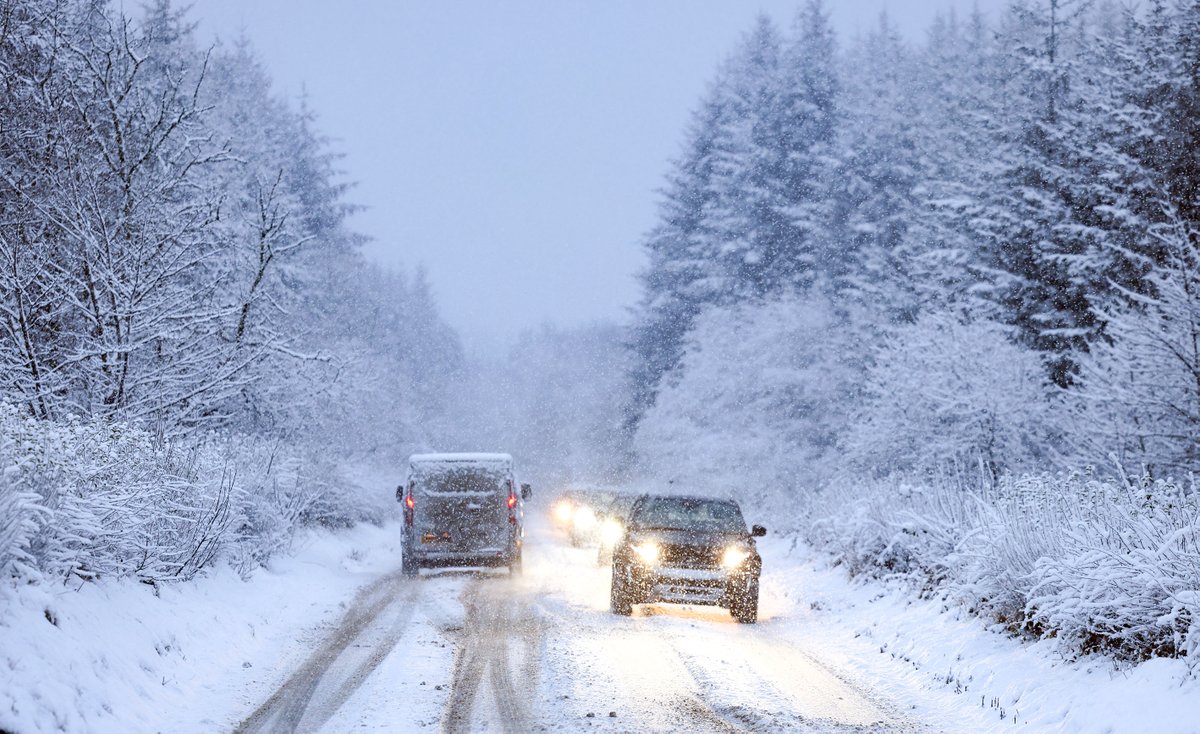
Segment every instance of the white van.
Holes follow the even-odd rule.
[[[404,504],[404,532],[402,570],[405,575],[416,575],[420,568],[507,566],[512,574],[521,569],[523,538],[523,501],[531,496],[530,485],[516,485],[511,455],[500,453],[442,453],[410,455],[406,483],[397,489],[397,499]]]

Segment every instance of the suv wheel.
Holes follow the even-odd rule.
[[[523,555],[521,550],[517,550],[513,556],[510,559],[508,566],[509,572],[511,576],[521,575],[523,571]]]
[[[758,577],[752,577],[747,580],[743,589],[734,598],[730,608],[731,614],[737,622],[744,624],[756,624],[758,613],[759,581]]]
[[[613,614],[628,616],[632,614],[632,600],[625,574],[615,563],[613,567],[610,596],[610,609]]]

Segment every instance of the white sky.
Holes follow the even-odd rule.
[[[201,38],[232,38],[244,30],[282,91],[294,97],[305,90],[321,131],[333,137],[349,179],[357,182],[350,199],[369,208],[353,219],[354,228],[374,238],[366,253],[379,262],[426,266],[445,317],[475,349],[499,348],[519,332],[544,322],[573,325],[600,319],[624,319],[638,295],[635,275],[644,263],[638,241],[655,221],[657,188],[680,144],[682,133],[715,68],[762,11],[787,28],[800,1],[661,0],[195,0],[191,14],[200,24]],[[882,8],[914,40],[940,8],[968,12],[973,0],[826,0],[841,39],[875,23]],[[978,0],[984,9],[1001,7],[1003,0]]]

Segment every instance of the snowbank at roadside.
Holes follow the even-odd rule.
[[[77,589],[36,587],[6,589],[0,603],[0,729],[21,734],[46,731],[131,732],[228,732],[268,696],[336,622],[358,589],[397,567],[400,553],[399,527],[362,526],[336,534],[316,532],[300,536],[293,556],[279,557],[246,583],[230,570],[215,571],[191,583],[155,589],[132,582],[86,584]],[[983,627],[980,619],[945,601],[914,599],[910,590],[873,580],[849,582],[843,568],[831,567],[825,555],[803,546],[790,551],[787,539],[772,535],[761,542],[765,563],[761,627],[770,628],[892,700],[912,703],[912,717],[944,732],[1200,732],[1200,680],[1189,677],[1185,661],[1160,659],[1137,665],[1119,665],[1100,655],[1068,660],[1052,639],[1029,644]]]
[[[305,646],[296,644],[295,634],[316,634],[334,624],[357,589],[399,566],[400,529],[391,523],[382,527],[363,525],[343,532],[310,531],[297,536],[294,555],[276,557],[245,582],[230,568],[218,568],[190,583],[153,587],[130,580],[61,587],[27,586],[0,590],[0,730],[22,734],[45,731],[90,732],[204,732],[229,730],[267,696],[296,664]]]
[[[953,604],[935,599],[915,599],[911,590],[872,580],[848,582],[844,569],[831,567],[825,555],[801,545],[789,553],[788,540],[768,537],[765,541],[764,611],[774,609],[799,641],[830,654],[835,662],[886,688],[893,685],[900,701],[905,687],[919,686],[929,693],[920,699],[937,702],[938,712],[912,711],[917,718],[958,722],[962,731],[994,730],[1091,734],[1097,732],[1200,733],[1200,679],[1190,675],[1185,659],[1155,659],[1139,664],[1121,664],[1101,655],[1070,658],[1054,640],[1027,642],[985,628],[980,618]]]

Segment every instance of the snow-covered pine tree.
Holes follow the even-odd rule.
[[[845,100],[847,124],[842,128],[835,157],[839,165],[833,178],[832,216],[825,238],[827,254],[825,272],[829,288],[839,298],[852,299],[867,309],[866,317],[877,325],[912,320],[918,308],[908,255],[913,251],[908,232],[917,203],[916,188],[931,173],[924,170],[916,129],[920,100],[909,92],[915,85],[913,57],[887,16],[881,13],[878,26],[855,43],[845,57]]]
[[[777,109],[769,117],[777,128],[778,145],[781,151],[781,172],[775,177],[781,189],[781,206],[787,217],[783,240],[778,244],[779,254],[775,267],[779,274],[780,291],[792,288],[806,289],[815,282],[829,279],[826,273],[835,268],[840,256],[835,245],[831,247],[829,232],[832,215],[831,191],[835,168],[837,139],[843,122],[841,81],[839,77],[837,47],[828,14],[821,0],[807,0],[794,17],[790,37],[782,51]]]
[[[773,123],[772,112],[776,109],[781,38],[771,19],[760,15],[755,27],[730,61],[718,87],[719,102],[712,145],[713,164],[698,242],[702,273],[697,285],[701,302],[708,305],[727,304],[763,295],[774,288],[777,276],[775,265],[785,244],[783,191],[778,178],[785,155],[778,137],[779,127]]]
[[[993,36],[978,7],[964,22],[953,13],[935,18],[915,62],[916,69],[905,91],[913,98],[914,120],[910,130],[915,139],[923,169],[913,193],[916,200],[907,221],[908,235],[902,243],[900,257],[923,310],[983,313],[989,304],[978,296],[976,285],[981,281],[979,245],[970,221],[991,183],[986,164],[992,157],[999,124],[1003,121],[1002,101],[995,93],[996,48]]]
[[[784,43],[771,21],[762,17],[720,71],[692,124],[684,156],[673,165],[663,197],[659,223],[646,241],[651,263],[643,277],[644,293],[632,346],[636,354],[630,424],[651,405],[663,379],[680,362],[683,341],[695,318],[706,308],[765,298],[811,284],[821,253],[817,252],[828,221],[829,158],[835,133],[837,84],[832,33],[821,0],[810,0],[797,16],[793,37]]]
[[[1195,441],[1200,434],[1200,397],[1196,393],[1200,274],[1200,214],[1195,146],[1200,145],[1200,126],[1193,120],[1200,96],[1200,45],[1193,37],[1200,29],[1200,3],[1184,3],[1170,10],[1164,2],[1155,2],[1143,18],[1132,12],[1124,14],[1124,33],[1106,45],[1114,61],[1106,86],[1112,92],[1095,106],[1093,118],[1100,132],[1096,156],[1109,165],[1094,184],[1110,236],[1095,254],[1091,276],[1103,298],[1096,298],[1097,321],[1104,324],[1104,338],[1093,345],[1094,354],[1083,360],[1083,386],[1070,398],[1077,415],[1076,460],[1104,464],[1111,453],[1131,475],[1145,470],[1156,476],[1185,476],[1200,467]]]
[[[1055,256],[1086,296],[1094,316],[1087,340],[1089,344],[1104,334],[1105,322],[1102,312],[1126,304],[1127,292],[1146,294],[1153,290],[1145,277],[1165,256],[1164,242],[1152,232],[1166,222],[1163,155],[1166,138],[1162,100],[1158,98],[1171,65],[1164,51],[1164,3],[1154,3],[1143,19],[1140,13],[1128,8],[1119,16],[1101,20],[1110,26],[1112,34],[1098,37],[1087,51],[1086,73],[1075,84],[1077,106],[1062,113],[1058,137],[1068,165],[1074,220],[1070,239],[1080,245],[1075,252],[1059,248]]]
[[[1082,27],[1088,0],[1019,0],[1011,4],[1001,29],[1004,53],[1000,58],[1003,86],[997,89],[1011,113],[998,131],[997,153],[978,197],[981,203],[971,220],[973,228],[983,244],[990,296],[1000,307],[1006,320],[1017,328],[1019,339],[1045,353],[1049,377],[1060,386],[1070,385],[1075,369],[1074,354],[1084,349],[1095,326],[1086,286],[1071,277],[1070,261],[1082,255],[1088,247],[1087,228],[1079,224],[1090,203],[1080,197],[1083,171],[1075,168],[1069,152],[1079,129],[1072,123],[1079,104],[1073,85],[1077,59],[1081,56]]]
[[[637,356],[632,375],[634,390],[627,420],[632,426],[653,403],[663,377],[677,365],[682,353],[683,339],[698,314],[709,305],[729,299],[725,296],[732,284],[724,272],[726,258],[720,257],[722,245],[717,231],[727,233],[738,224],[730,207],[737,194],[720,188],[743,174],[733,157],[749,143],[747,130],[754,122],[740,117],[763,108],[751,109],[756,93],[769,93],[767,63],[774,64],[778,52],[775,31],[767,20],[761,18],[756,30],[721,67],[693,118],[686,136],[683,154],[671,166],[659,205],[658,221],[644,241],[650,263],[641,276],[644,291],[630,345]],[[753,71],[745,73],[739,68],[748,63]],[[759,85],[759,90],[745,88],[747,83]],[[714,222],[714,217],[729,217],[725,222]]]
[[[1175,12],[1173,27],[1168,37],[1173,66],[1165,87],[1164,112],[1161,129],[1164,136],[1161,161],[1171,198],[1178,209],[1179,216],[1189,223],[1200,223],[1200,0],[1180,0]]]

